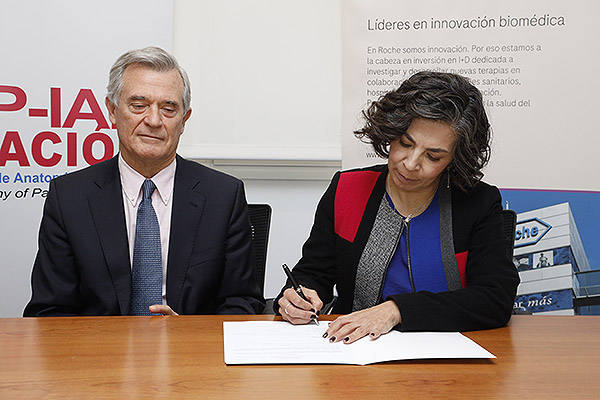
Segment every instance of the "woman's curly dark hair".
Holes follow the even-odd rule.
[[[384,158],[389,157],[389,143],[402,137],[406,132],[414,118],[425,118],[449,123],[456,134],[456,144],[452,161],[448,168],[451,181],[464,191],[475,186],[483,178],[482,168],[489,162],[491,135],[490,125],[484,107],[481,92],[464,77],[456,74],[422,71],[405,80],[398,89],[387,93],[374,102],[362,113],[367,123],[363,128],[354,132],[357,137],[367,143],[371,144],[376,154]]]

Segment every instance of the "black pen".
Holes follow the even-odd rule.
[[[300,285],[299,285],[288,266],[285,263],[281,265],[283,269],[288,278],[291,282],[294,290],[302,299],[312,304],[306,297],[303,292]],[[316,315],[310,318],[315,321],[318,326],[320,324],[319,323]]]

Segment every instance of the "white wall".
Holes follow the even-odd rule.
[[[265,298],[271,298],[277,295],[285,282],[285,278],[281,265],[285,263],[292,267],[300,258],[302,245],[307,238],[311,228],[317,203],[326,189],[333,174],[341,168],[341,162],[297,162],[273,161],[269,164],[265,161],[251,162],[232,161],[210,162],[203,161],[202,163],[237,177],[244,181],[248,203],[268,203],[272,209],[271,224],[268,247],[265,286]]]
[[[341,53],[340,0],[176,0],[174,10],[174,34],[173,51],[191,77],[193,117],[187,123],[188,134],[181,136],[180,154],[187,158],[218,159],[287,160],[339,160],[341,156],[340,137],[341,91]]]
[[[340,165],[341,64],[339,0],[192,0],[154,1],[143,8],[144,22],[130,23],[139,12],[139,1],[121,0],[116,7],[106,3],[91,5],[70,0],[51,5],[44,0],[2,1],[0,31],[7,40],[2,49],[4,63],[0,65],[1,84],[21,86],[27,93],[29,107],[47,108],[49,87],[63,87],[63,113],[67,113],[77,89],[92,88],[102,107],[108,71],[114,59],[125,50],[154,44],[172,51],[189,73],[193,85],[192,106],[194,111],[179,149],[182,155],[190,158],[213,157],[216,166],[246,181],[248,201],[271,203],[273,211],[266,280],[266,296],[273,297],[284,283],[280,263],[295,264],[311,225],[315,206],[333,173]],[[43,201],[36,199],[26,204],[0,200],[0,216],[4,229],[0,237],[0,317],[19,317],[30,296],[30,276],[37,245],[37,234]],[[25,108],[17,112],[4,112],[0,118],[0,136],[10,130],[19,130],[28,141],[34,133],[48,129],[48,119],[28,116]],[[93,121],[79,121],[75,128],[83,135],[94,130]],[[214,150],[214,139],[222,139],[211,155],[202,153],[203,145]],[[1,93],[0,104],[11,103],[13,97]],[[35,165],[28,172],[48,172],[48,168]],[[98,9],[113,11],[112,18],[97,18],[103,15]],[[10,167],[0,167],[0,173],[7,174],[16,162],[10,161]],[[291,139],[283,145],[268,146],[279,139]],[[244,140],[259,144],[248,151]],[[90,24],[90,18],[103,22]],[[64,173],[66,168],[61,167],[57,173]],[[48,183],[38,185],[47,190]]]
[[[281,266],[284,262],[291,267],[297,262],[301,255],[301,246],[307,238],[313,221],[314,213],[317,203],[327,186],[328,181],[318,180],[245,180],[248,203],[269,203],[272,208],[272,217],[268,248],[267,263],[265,283],[265,298],[276,297],[286,280]]]
[[[274,297],[285,283],[281,263],[293,266],[301,256],[301,247],[308,236],[317,203],[335,171],[341,168],[341,39],[340,0],[174,0],[174,35],[173,52],[191,77],[193,117],[188,121],[178,152],[184,157],[191,158],[240,178],[245,182],[248,203],[269,203],[273,210],[266,268],[265,297]]]

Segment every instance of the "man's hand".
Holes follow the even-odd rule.
[[[153,305],[149,306],[150,313],[151,312],[156,314],[169,315],[176,315],[174,316],[180,315],[175,312],[167,305],[160,305],[156,304],[158,305]]]

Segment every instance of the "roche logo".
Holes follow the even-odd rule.
[[[515,237],[515,248],[537,244],[547,233],[551,229],[551,225],[537,218],[533,218],[524,221],[518,222],[516,226]]]

